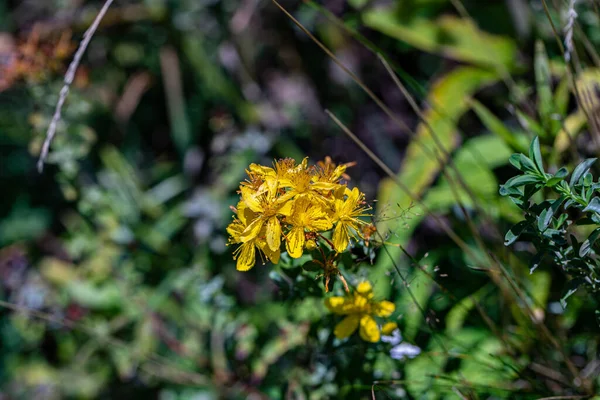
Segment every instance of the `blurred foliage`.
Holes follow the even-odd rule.
[[[124,0],[113,4],[91,42],[70,92],[43,175],[34,168],[72,54],[103,2],[99,0],[0,1],[0,306],[0,399],[108,398],[225,399],[541,398],[593,398],[600,389],[596,282],[587,282],[564,303],[565,281],[597,276],[597,165],[587,161],[600,153],[599,93],[600,79],[600,10],[596,2],[443,0],[282,2],[295,22],[269,1]],[[341,341],[332,333],[340,319],[325,307],[325,289],[314,264],[293,261],[283,252],[279,265],[258,265],[244,275],[236,271],[225,232],[247,165],[288,157],[299,161],[306,157],[358,164],[348,169],[349,187],[360,187],[375,210],[376,232],[352,247],[336,266],[353,289],[366,280],[373,281],[375,298],[393,301],[399,330],[377,343],[367,343],[355,335]],[[584,202],[555,214],[566,191]],[[336,280],[332,296],[343,295],[343,286]],[[568,224],[591,213],[589,224]],[[343,121],[333,124],[324,108]],[[566,185],[567,170],[578,176]],[[541,246],[553,254],[537,257]],[[362,146],[342,131],[347,127]]]

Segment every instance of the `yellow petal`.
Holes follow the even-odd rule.
[[[336,251],[339,253],[345,252],[348,247],[349,242],[349,238],[347,230],[345,226],[342,222],[338,222],[335,228],[333,235],[333,243]]]
[[[380,317],[388,317],[394,312],[395,308],[395,304],[389,301],[384,301],[378,302],[376,309],[376,315]]]
[[[376,322],[370,315],[364,315],[360,320],[360,326],[359,333],[362,339],[366,341],[374,343],[380,341],[380,332]]]
[[[267,258],[271,263],[276,264],[279,262],[280,256],[280,249],[278,248],[274,251],[270,249],[266,242],[261,242],[259,246],[259,247],[263,252]]]
[[[254,243],[250,242],[251,243],[245,243],[240,247],[240,252],[237,257],[237,263],[236,268],[240,271],[246,271],[250,269],[254,266],[255,262],[255,247]]]
[[[386,322],[388,323],[384,324],[381,330],[381,334],[385,336],[388,336],[392,334],[398,327],[398,325],[394,322]]]
[[[304,229],[301,227],[294,227],[288,234],[286,238],[286,248],[289,255],[293,258],[298,258],[302,256],[305,239]]]
[[[294,202],[290,200],[285,200],[282,204],[278,210],[278,214],[285,216],[289,216],[292,214],[293,204]],[[281,200],[285,195],[280,199],[281,202]],[[287,197],[290,198],[292,197]]]
[[[262,228],[264,224],[264,219],[259,217],[251,222],[245,229],[240,236],[240,240],[243,242],[247,242],[257,237]]]
[[[356,290],[357,290],[357,292],[363,296],[367,296],[368,295],[372,292],[373,289],[371,283],[367,281],[364,281],[359,283]]]
[[[340,314],[344,313],[344,305],[347,304],[347,300],[345,297],[337,296],[333,296],[335,297],[330,297],[325,299],[325,305],[331,312]]]
[[[310,224],[309,229],[315,231],[326,231],[330,229],[331,229],[332,225],[331,221],[323,214],[322,216],[311,220]]]
[[[273,175],[276,173],[275,172],[272,168],[252,163],[249,167],[250,171],[251,171],[260,175]]]
[[[241,197],[244,202],[248,208],[255,212],[264,212],[264,210],[260,203],[258,198],[259,194],[255,193],[252,189],[243,186],[240,190],[241,190]]]
[[[266,240],[269,247],[272,251],[276,251],[280,248],[281,234],[281,226],[279,221],[277,217],[272,217],[268,219],[266,226]]]
[[[243,224],[240,220],[236,219],[231,223],[230,223],[226,229],[228,233],[232,238],[234,242],[241,242],[240,236],[245,228]]]
[[[334,183],[324,182],[316,182],[312,184],[312,188],[316,190],[333,190],[337,189],[339,185]]]
[[[334,329],[334,335],[339,339],[343,339],[348,337],[355,332],[359,324],[360,316],[358,315],[349,315],[336,325]]]

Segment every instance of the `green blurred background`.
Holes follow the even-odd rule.
[[[72,54],[103,2],[93,0],[0,0],[0,356],[0,399],[120,399],[535,398],[554,395],[591,396],[598,386],[598,325],[593,324],[596,302],[580,292],[574,295],[566,311],[559,306],[565,275],[549,266],[529,275],[531,251],[525,244],[510,250],[503,245],[504,232],[522,217],[517,208],[498,195],[498,185],[515,174],[507,162],[511,152],[526,151],[531,137],[539,135],[550,170],[598,153],[585,117],[598,111],[600,21],[597,3],[579,0],[574,28],[574,68],[565,65],[563,28],[568,22],[569,1],[485,0],[335,0],[280,3],[332,53],[328,55],[273,2],[264,0],[123,0],[114,2],[91,42],[73,84],[44,172],[37,173],[36,162]],[[245,169],[252,162],[270,165],[274,158],[309,158],[313,163],[329,155],[336,163],[358,162],[346,171],[376,209],[378,228],[386,241],[402,245],[409,257],[396,245],[361,253],[361,265],[343,265],[352,283],[368,278],[375,284],[377,296],[395,301],[402,338],[424,350],[416,359],[393,359],[385,345],[333,341],[332,328],[338,320],[323,307],[323,285],[297,268],[258,264],[250,273],[237,273],[225,232]],[[489,251],[509,267],[525,296],[517,298],[475,259]],[[326,113],[327,109],[344,122],[411,192],[406,194]],[[560,346],[539,333],[539,323],[522,312],[526,305],[550,328]],[[575,84],[591,96],[579,106],[572,92]],[[441,219],[467,246],[460,247],[440,225]],[[565,358],[581,373],[575,378]]]

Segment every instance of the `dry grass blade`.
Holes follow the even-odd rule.
[[[56,133],[57,126],[61,118],[62,110],[79,65],[84,54],[93,36],[106,13],[114,0],[106,0],[103,6],[90,26],[85,32],[73,59],[68,68],[64,78],[64,84],[59,94],[59,98],[51,121],[47,131],[37,165],[38,170],[41,174],[43,170],[45,162],[49,152],[50,147]]]

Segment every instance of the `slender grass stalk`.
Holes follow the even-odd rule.
[[[70,90],[70,87],[75,78],[76,72],[84,54],[89,44],[99,25],[114,0],[106,0],[93,22],[86,32],[85,32],[73,59],[68,68],[64,78],[64,84],[59,94],[59,98],[51,121],[46,134],[42,147],[37,165],[38,171],[43,172],[44,165],[48,155],[51,145],[56,133],[57,126],[61,118],[63,107]]]

